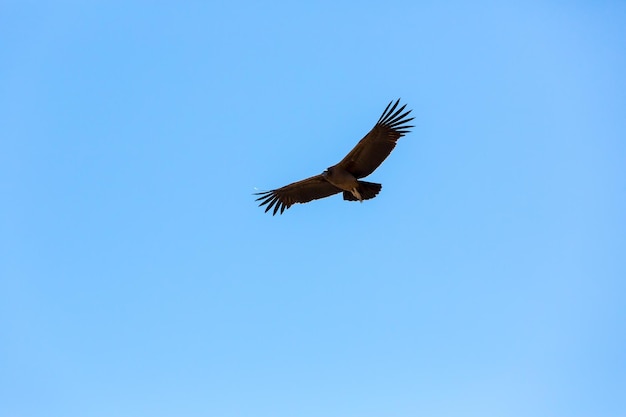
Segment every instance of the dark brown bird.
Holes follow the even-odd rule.
[[[259,206],[267,205],[265,213],[274,207],[273,216],[280,210],[281,214],[294,203],[304,203],[317,199],[324,198],[342,192],[344,201],[361,201],[373,198],[380,192],[383,185],[357,180],[368,176],[384,161],[394,148],[398,139],[406,134],[412,126],[406,125],[414,118],[406,118],[412,110],[404,111],[406,104],[396,110],[400,100],[390,102],[376,124],[338,164],[330,167],[321,174],[296,182],[274,190],[258,193],[260,202]]]

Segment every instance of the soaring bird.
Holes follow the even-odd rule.
[[[254,194],[260,196],[255,200],[260,202],[259,206],[267,205],[265,212],[273,208],[273,216],[280,210],[281,214],[295,203],[306,203],[313,200],[327,197],[342,192],[344,200],[361,202],[375,197],[382,188],[381,184],[358,180],[371,174],[388,156],[394,148],[399,138],[407,134],[412,126],[406,125],[414,118],[407,118],[411,110],[404,112],[406,104],[397,109],[400,99],[395,102],[390,102],[375,125],[341,161],[335,165],[328,168],[320,174],[285,186],[280,188]]]

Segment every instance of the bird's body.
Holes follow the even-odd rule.
[[[399,100],[392,105],[391,101],[375,126],[338,164],[330,167],[321,174],[288,185],[274,190],[258,193],[260,202],[260,206],[267,205],[266,212],[273,208],[274,215],[280,210],[281,214],[294,203],[304,203],[343,192],[343,199],[350,201],[361,201],[373,198],[380,192],[383,185],[359,180],[371,174],[386,158],[394,148],[398,139],[406,134],[412,126],[405,125],[414,118],[406,118],[411,111],[403,112],[405,105],[396,110]]]
[[[321,174],[329,183],[342,190],[350,192],[356,198],[360,201],[362,201],[362,198],[359,192],[358,188],[358,180],[349,172],[343,168],[339,166],[334,166],[329,168]]]

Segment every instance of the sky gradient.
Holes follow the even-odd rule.
[[[0,7],[0,417],[220,416],[291,417],[515,416],[622,417],[626,415],[626,3],[616,1],[442,2],[292,2],[4,1]],[[374,124],[389,101],[400,97],[413,111],[415,126],[368,181],[384,184],[378,197],[360,204],[334,197],[293,207],[275,218],[256,206],[253,194],[311,176],[338,162]]]

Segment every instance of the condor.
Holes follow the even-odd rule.
[[[267,205],[265,212],[273,208],[273,215],[280,211],[281,214],[295,203],[306,203],[313,200],[327,197],[342,192],[344,201],[361,201],[373,198],[380,192],[382,184],[363,181],[359,179],[369,176],[388,156],[394,148],[399,138],[407,134],[412,126],[406,125],[414,118],[407,118],[411,110],[404,112],[406,104],[397,109],[400,99],[395,102],[390,102],[376,124],[338,164],[330,167],[320,174],[285,186],[274,190],[256,193],[259,197],[255,200],[260,202],[259,206]]]

